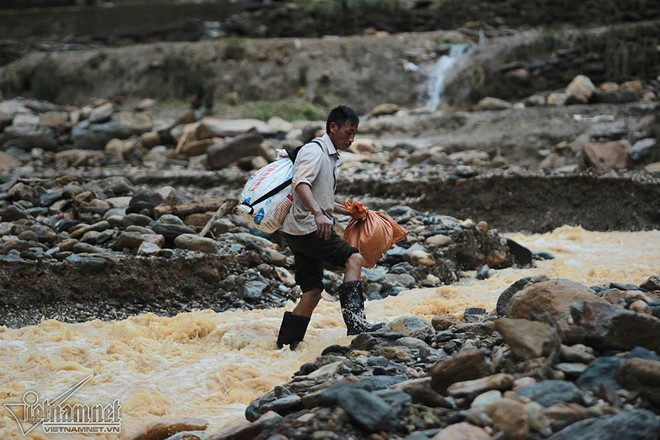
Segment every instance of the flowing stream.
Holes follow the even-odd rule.
[[[171,318],[145,314],[121,321],[102,322],[98,320],[76,324],[47,320],[38,325],[15,329],[0,328],[0,404],[19,402],[27,391],[33,391],[41,400],[54,398],[86,376],[94,376],[68,400],[73,404],[109,404],[117,398],[121,406],[121,438],[131,438],[148,424],[163,419],[194,417],[206,419],[210,424],[207,433],[226,426],[246,423],[242,413],[249,402],[279,384],[286,383],[304,362],[313,361],[328,345],[349,343],[337,303],[322,301],[311,322],[306,338],[297,351],[276,350],[275,340],[282,313],[293,308],[247,311],[215,312],[207,310],[181,314]],[[630,232],[590,232],[578,227],[564,226],[550,233],[532,235],[504,234],[534,250],[553,253],[556,259],[537,262],[537,267],[525,269],[512,268],[496,271],[488,280],[476,280],[473,273],[456,285],[405,291],[397,296],[367,303],[367,315],[372,320],[390,320],[406,314],[416,315],[429,320],[437,313],[451,313],[460,316],[466,306],[483,306],[493,311],[499,294],[512,283],[524,276],[545,274],[552,278],[565,278],[590,286],[609,282],[642,283],[651,275],[660,273],[660,231]],[[0,438],[22,438],[17,424],[4,407],[0,405]],[[80,434],[44,435],[41,427],[36,427],[27,438],[87,438]],[[95,435],[88,438],[117,438],[117,435]]]

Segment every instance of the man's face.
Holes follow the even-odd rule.
[[[358,126],[347,121],[341,126],[339,126],[334,122],[330,124],[330,131],[329,136],[333,143],[336,149],[344,151],[348,149],[353,142],[354,138],[358,131]]]

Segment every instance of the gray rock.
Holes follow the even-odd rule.
[[[619,358],[611,357],[603,357],[597,359],[589,364],[584,372],[577,378],[576,383],[580,388],[594,391],[603,385],[607,385],[615,389],[621,388],[617,379],[618,371],[624,360]]]
[[[0,218],[5,222],[14,222],[18,220],[28,218],[27,213],[23,210],[13,205],[8,206],[0,209]]]
[[[401,274],[387,274],[385,278],[385,284],[392,286],[402,286],[407,288],[411,288],[416,285],[417,281],[413,276],[407,273]]]
[[[254,131],[236,137],[218,144],[212,145],[207,151],[207,165],[209,169],[221,169],[225,167],[229,164],[247,156],[253,156],[257,154],[263,140],[263,137],[258,132]]]
[[[185,224],[181,218],[175,215],[171,214],[165,214],[158,218],[158,222],[159,222],[170,225],[177,225],[184,226]]]
[[[79,242],[73,246],[72,251],[77,254],[101,254],[107,252],[106,249],[83,242]]]
[[[122,223],[126,227],[133,225],[140,226],[148,226],[153,220],[152,218],[145,215],[132,213],[124,216]]]
[[[393,425],[396,418],[396,414],[390,407],[387,402],[373,393],[361,389],[347,388],[340,391],[338,395],[338,403],[356,423],[368,432],[375,432],[390,429]]]
[[[579,388],[571,382],[567,382],[559,380],[546,380],[536,384],[517,390],[516,393],[521,396],[527,397],[546,407],[560,403],[581,402],[582,398],[581,392]]]
[[[218,249],[216,241],[210,238],[202,237],[196,234],[181,234],[174,239],[174,244],[177,248],[212,254],[216,254]]]
[[[196,233],[193,230],[186,226],[169,224],[165,224],[160,222],[152,222],[149,227],[157,234],[163,235],[167,239],[173,240],[178,236],[184,234],[192,234]]]
[[[106,103],[92,109],[92,110],[88,118],[89,122],[94,124],[108,121],[111,117],[114,112],[114,107],[112,103]]]
[[[435,331],[432,324],[422,318],[415,316],[402,316],[390,322],[386,325],[385,330],[407,336],[418,337],[429,337],[435,334]]]
[[[108,141],[114,138],[122,139],[126,139],[134,135],[138,135],[152,130],[153,122],[150,116],[145,113],[137,113],[119,112],[112,115],[111,119],[106,122],[94,124],[87,120],[81,122],[74,126],[71,133],[73,141],[77,148],[93,150],[100,150],[104,149]]]
[[[602,123],[592,126],[589,133],[592,138],[603,138],[616,140],[623,138],[627,134],[628,130],[625,119],[609,123]]]
[[[631,160],[635,162],[639,162],[645,159],[653,157],[654,150],[657,150],[657,141],[652,138],[645,138],[647,139],[642,139],[634,143],[629,152]]]
[[[582,343],[601,350],[613,349],[628,350],[640,346],[660,353],[660,341],[657,337],[660,332],[660,319],[650,315],[641,313],[636,313],[608,303],[599,303],[591,301],[585,301],[571,305],[571,314],[575,324],[566,333],[566,339],[572,343]]]
[[[139,249],[144,241],[143,235],[135,232],[122,232],[118,237],[114,243],[112,247],[114,250],[121,251],[124,249],[128,249],[132,251]]]
[[[98,273],[103,271],[110,267],[110,262],[105,259],[101,257],[85,255],[78,255],[74,254],[66,258],[65,261],[74,266],[82,273]]]
[[[260,299],[268,285],[266,283],[259,281],[248,281],[245,285],[243,289],[243,294],[246,299],[256,300]]]
[[[105,195],[109,197],[122,195],[127,194],[133,192],[134,188],[132,184],[126,177],[120,176],[113,176],[110,177],[94,181],[93,184],[102,190]]]
[[[57,143],[54,130],[50,127],[31,125],[24,125],[14,126],[12,125],[4,129],[0,134],[0,145],[3,150],[10,148],[16,148],[28,151],[34,148],[41,148],[48,151],[52,151],[56,149]]]
[[[579,421],[565,428],[549,437],[549,440],[572,440],[576,439],[587,440],[656,440],[660,431],[660,417],[647,410],[641,409],[637,409],[610,416],[605,416]]]

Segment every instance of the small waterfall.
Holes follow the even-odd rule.
[[[442,55],[430,69],[427,87],[427,101],[425,106],[433,110],[437,109],[441,102],[444,89],[444,83],[447,72],[454,66],[457,61],[468,49],[471,46],[467,44],[456,44],[451,46],[450,51],[448,55]]]

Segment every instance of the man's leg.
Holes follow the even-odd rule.
[[[363,262],[363,258],[360,253],[354,253],[346,260],[344,277],[343,279],[344,283],[360,280],[361,276],[361,271]]]
[[[376,324],[371,324],[367,322],[364,306],[364,297],[362,283],[360,279],[363,261],[363,257],[358,253],[352,253],[346,261],[345,266],[344,283],[339,289],[339,295],[343,318],[347,327],[347,335],[355,335],[363,332],[374,331],[382,328],[384,324],[380,323]]]
[[[303,339],[312,314],[321,299],[323,270],[323,265],[321,261],[305,256],[294,251],[296,279],[297,284],[303,289],[303,294],[292,312],[285,312],[283,318],[278,335],[277,344],[278,348],[282,348],[284,344],[289,346],[291,350],[295,350],[297,346]]]
[[[321,298],[322,289],[318,288],[314,288],[306,292],[304,292],[295,308],[292,310],[293,314],[300,316],[311,317],[314,310],[318,304]]]

